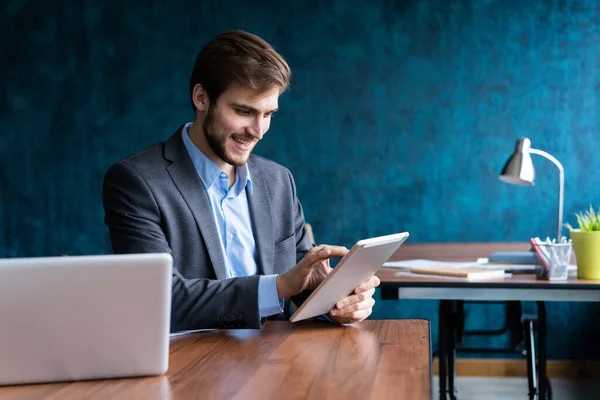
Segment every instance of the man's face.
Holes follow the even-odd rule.
[[[278,108],[279,89],[275,88],[265,92],[261,92],[236,85],[222,93],[215,105],[210,105],[203,122],[203,129],[208,143],[217,156],[226,163],[235,166],[241,166],[245,164],[256,144],[269,129],[272,115]]]

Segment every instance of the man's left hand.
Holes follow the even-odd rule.
[[[328,316],[339,324],[349,324],[361,322],[367,318],[372,312],[372,308],[375,303],[373,296],[375,289],[380,283],[379,277],[374,276],[360,285],[354,290],[353,294],[338,302],[334,308],[329,312]]]

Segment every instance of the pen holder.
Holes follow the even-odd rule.
[[[547,280],[567,280],[568,276],[568,268],[571,257],[572,247],[572,243],[563,243],[543,244],[538,244],[541,255],[536,253],[538,260],[541,265],[537,273],[537,278]]]

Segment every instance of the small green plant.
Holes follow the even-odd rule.
[[[574,214],[576,216],[580,231],[600,231],[600,208],[597,214],[590,204],[590,208],[585,214],[582,212]],[[570,230],[570,231],[575,229],[568,223],[565,223],[565,227]]]

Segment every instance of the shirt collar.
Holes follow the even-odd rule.
[[[192,124],[191,122],[185,124],[182,130],[182,136],[183,142],[195,168],[200,178],[206,189],[208,189],[216,180],[222,171],[218,166],[196,147],[189,136],[188,131]],[[236,184],[234,185],[236,197],[238,195],[248,186],[249,193],[252,194],[252,182],[249,169],[247,163],[240,167],[236,167]]]

